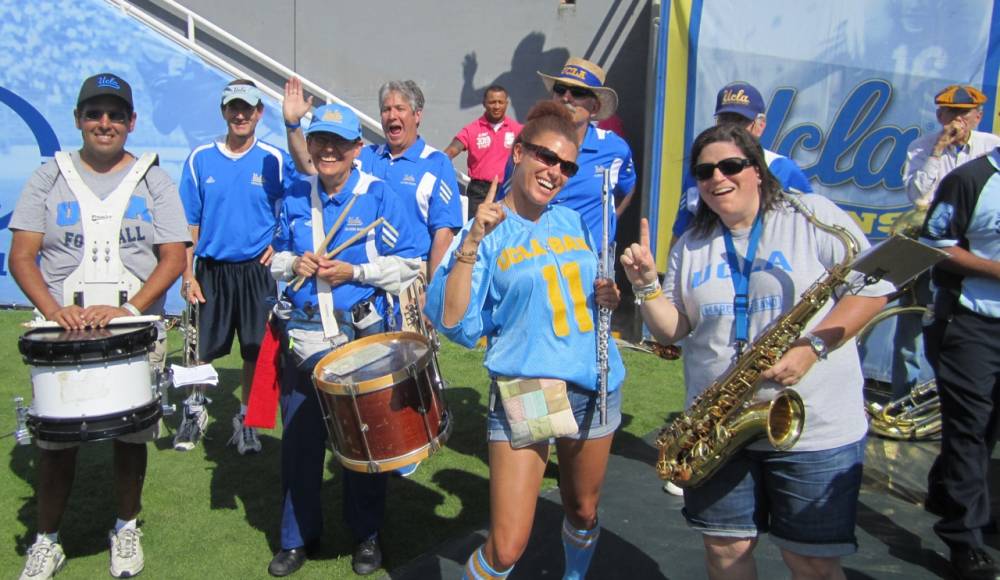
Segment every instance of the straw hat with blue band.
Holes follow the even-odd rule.
[[[613,115],[618,105],[618,96],[614,90],[604,85],[606,76],[604,71],[600,66],[581,58],[571,57],[566,63],[558,75],[548,75],[538,71],[537,73],[541,78],[547,89],[551,93],[555,84],[585,88],[593,92],[597,97],[600,103],[600,108],[594,116],[594,120],[604,120]]]

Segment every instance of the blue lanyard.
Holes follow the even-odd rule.
[[[758,212],[751,229],[747,250],[747,254],[742,260],[742,265],[736,251],[731,232],[727,227],[723,226],[723,234],[727,252],[726,257],[730,268],[732,281],[734,288],[734,314],[736,355],[739,356],[748,342],[749,312],[748,314],[749,299],[748,295],[749,279],[762,231],[762,212]]]

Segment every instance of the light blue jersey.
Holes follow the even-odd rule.
[[[405,214],[412,223],[416,231],[427,233],[420,237],[418,247],[421,259],[428,260],[434,233],[443,228],[458,230],[462,225],[462,207],[455,172],[450,159],[441,152],[426,144],[419,136],[414,144],[396,158],[392,157],[387,145],[371,145],[364,147],[356,162],[361,169],[385,181],[399,197],[406,209]]]
[[[388,185],[382,181],[353,168],[351,173],[341,192],[331,197],[327,194],[316,176],[298,180],[290,187],[283,203],[279,221],[279,230],[274,242],[275,252],[288,251],[300,255],[313,250],[311,203],[311,191],[316,186],[322,206],[324,228],[332,228],[351,197],[358,197],[346,218],[328,246],[327,250],[337,247],[380,217],[386,220],[360,239],[339,253],[334,259],[357,265],[368,263],[378,256],[396,255],[405,258],[419,258],[417,247],[420,235],[413,230],[404,216],[404,206]],[[332,289],[336,310],[345,310],[375,294],[376,287],[348,281]],[[310,277],[297,292],[289,286],[285,293],[296,308],[302,308],[309,302],[315,307],[318,303],[315,277]],[[375,302],[380,311],[385,307],[381,297]]]
[[[469,222],[444,259],[427,292],[426,312],[438,329],[450,339],[467,347],[473,347],[481,336],[489,337],[484,365],[494,376],[559,378],[591,390],[598,389],[596,307],[594,292],[597,264],[591,239],[579,214],[566,208],[549,206],[536,224],[508,211],[505,220],[480,243],[473,272],[469,306],[462,321],[450,329],[442,324],[445,288],[453,263],[453,251],[468,232],[473,222]],[[624,367],[614,341],[609,340],[609,391],[619,388],[624,379]]]
[[[276,206],[282,197],[285,187],[295,179],[289,156],[281,149],[257,139],[248,150],[240,154],[228,152],[221,141],[203,145],[193,150],[183,167],[179,188],[188,223],[199,228],[199,239],[194,253],[199,257],[228,262],[240,262],[253,259],[260,255],[272,241],[276,225]]]

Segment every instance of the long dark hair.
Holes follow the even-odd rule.
[[[689,160],[689,174],[694,175],[694,168],[698,163],[698,158],[705,147],[713,143],[728,142],[737,146],[745,157],[758,169],[761,178],[760,189],[760,211],[770,211],[782,203],[781,185],[777,178],[769,171],[762,148],[758,140],[744,128],[734,125],[725,124],[711,127],[697,136],[692,145]],[[707,236],[720,221],[719,216],[702,200],[699,204],[693,220],[692,228],[699,237]]]

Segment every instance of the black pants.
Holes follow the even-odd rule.
[[[492,181],[472,179],[467,186],[465,194],[468,199],[468,219],[474,218],[478,206],[484,201]]]
[[[231,351],[234,334],[239,337],[241,357],[244,361],[256,361],[269,313],[276,293],[276,283],[270,274],[269,267],[259,263],[257,258],[243,262],[224,262],[200,257],[196,262],[195,275],[207,301],[199,306],[198,354],[200,361],[209,362],[228,355]]]
[[[998,434],[997,408],[1000,397],[1000,319],[979,315],[946,298],[935,303],[935,322],[924,330],[928,357],[934,367],[942,406],[942,435],[941,454],[931,474],[931,490],[944,505],[945,515],[934,526],[935,531],[952,550],[983,546],[982,529],[990,519],[989,465]]]

